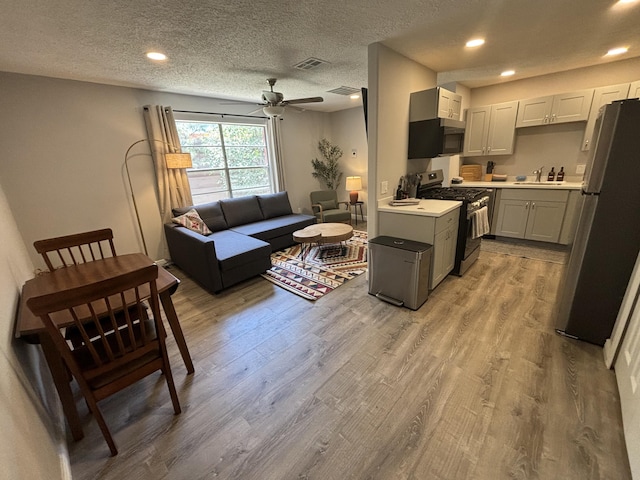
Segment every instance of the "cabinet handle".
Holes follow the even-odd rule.
[[[553,114],[551,120],[551,122],[555,122],[556,118],[556,114]]]
[[[491,147],[489,147],[491,146],[487,147],[487,152],[490,153],[491,151]]]
[[[585,143],[585,148],[589,146],[589,140],[586,140]]]
[[[545,115],[544,120],[543,118],[543,123],[548,123],[549,120],[548,115]]]
[[[532,205],[532,209],[536,208],[535,207],[535,202],[533,202]]]
[[[525,209],[528,210],[529,208],[529,202],[526,202],[525,205]]]

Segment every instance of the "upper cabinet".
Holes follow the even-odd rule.
[[[440,87],[436,87],[427,90],[411,93],[410,98],[410,122],[420,121],[438,118],[448,118],[456,120],[460,120],[462,96]]]
[[[489,106],[472,108],[467,110],[466,124],[463,156],[500,155],[507,155],[513,153],[515,133],[515,125],[519,101],[514,101]]]
[[[601,107],[616,100],[626,99],[630,91],[630,85],[628,84],[622,84],[596,88],[594,95],[591,109],[585,130],[582,146],[582,150],[589,150],[594,130],[595,123]],[[638,89],[640,89],[640,82],[636,82],[638,85]]]
[[[627,98],[640,98],[640,81],[635,81],[630,84],[630,87]]]
[[[580,121],[587,121],[594,93],[594,89],[589,89],[570,93],[543,97],[525,100],[521,100],[517,115],[516,128]]]

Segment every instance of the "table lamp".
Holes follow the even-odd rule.
[[[358,200],[358,190],[362,190],[362,182],[360,176],[350,176],[346,178],[346,188],[350,193],[350,203],[355,204]]]

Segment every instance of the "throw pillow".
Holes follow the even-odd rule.
[[[318,202],[321,206],[324,212],[325,211],[335,209],[337,209],[337,205],[335,200],[329,200],[325,201],[320,201]]]
[[[212,233],[211,231],[204,222],[201,218],[198,213],[195,209],[191,209],[186,213],[177,217],[172,218],[172,221],[189,229],[203,235],[208,235]]]

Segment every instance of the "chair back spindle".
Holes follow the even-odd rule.
[[[62,268],[87,262],[105,258],[109,256],[116,256],[116,253],[113,241],[113,234],[111,229],[102,229],[98,230],[42,240],[34,242],[34,246],[37,252],[42,255],[48,269],[52,271],[57,268]]]

